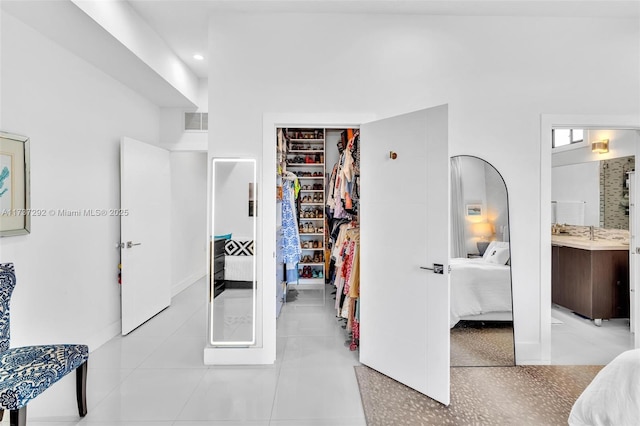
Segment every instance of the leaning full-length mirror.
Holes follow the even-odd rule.
[[[504,366],[515,365],[515,357],[513,323],[508,194],[503,178],[493,166],[480,158],[469,156],[456,156],[451,158],[451,216],[452,230],[450,288],[451,366]]]
[[[209,343],[214,346],[247,346],[255,344],[256,298],[256,255],[255,250],[257,201],[256,182],[256,161],[252,159],[237,159],[217,158],[212,161],[212,206],[211,210],[212,230],[211,245],[209,307]]]

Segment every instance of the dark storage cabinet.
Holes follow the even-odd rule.
[[[213,257],[212,266],[213,270],[214,292],[214,298],[220,294],[225,288],[225,251],[224,249],[226,240],[222,239],[218,239],[213,241],[213,251],[212,249]]]
[[[629,317],[629,267],[628,250],[587,250],[555,245],[552,248],[552,302],[591,319],[625,318]]]

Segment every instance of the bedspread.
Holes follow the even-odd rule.
[[[451,299],[450,320],[450,327],[455,326],[462,316],[475,315],[490,312],[511,312],[512,308],[510,266],[489,263],[482,259],[475,259],[455,258],[450,260],[451,271],[450,276]]]
[[[225,258],[225,281],[253,281],[253,266],[254,256],[231,256],[227,255]]]
[[[640,348],[623,352],[601,370],[583,392],[573,406],[568,421],[571,426],[640,425]]]

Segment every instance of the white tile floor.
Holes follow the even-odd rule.
[[[175,297],[170,307],[127,336],[114,338],[90,354],[88,380],[88,414],[82,421],[76,416],[74,375],[67,376],[28,405],[28,426],[115,425],[119,426],[144,425],[148,426],[265,425],[335,425],[339,426],[366,425],[353,366],[358,364],[356,352],[351,352],[345,344],[346,334],[335,318],[330,292],[314,291],[300,291],[296,301],[286,304],[278,320],[277,363],[270,366],[240,366],[234,367],[204,366],[202,362],[206,328],[206,300],[205,282],[201,280]],[[8,424],[8,412],[1,424]]]
[[[317,290],[299,291],[297,299],[285,305],[278,321],[277,362],[271,366],[241,366],[233,367],[203,366],[202,361],[206,324],[205,281],[201,280],[175,297],[170,307],[127,336],[114,338],[90,354],[88,384],[88,415],[80,421],[76,415],[74,375],[68,376],[29,404],[28,415],[30,426],[112,425],[116,426],[147,425],[161,426],[252,425],[335,425],[339,426],[366,425],[353,366],[358,365],[357,352],[348,351],[345,332],[335,318],[330,290],[325,293]],[[632,338],[625,320],[605,321],[601,328],[562,309],[553,309],[553,316],[563,322],[552,326],[552,364],[605,364],[619,353],[632,347]],[[8,424],[8,412],[1,424]]]
[[[563,323],[552,324],[551,333],[551,363],[558,365],[605,365],[622,352],[633,348],[633,335],[629,332],[629,319],[614,319],[603,322],[601,327],[596,327],[592,321],[579,317],[567,309],[554,305],[552,309],[552,316]]]

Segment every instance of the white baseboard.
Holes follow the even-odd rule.
[[[171,297],[175,296],[202,278],[206,275],[204,268],[202,270],[192,274],[186,278],[177,283],[172,286],[171,291]]]
[[[550,364],[550,359],[543,359],[542,353],[541,346],[539,342],[515,342],[516,352],[516,365],[546,365]]]
[[[86,341],[90,352],[94,351],[106,343],[113,338],[121,334],[122,324],[120,319],[110,325],[104,328],[100,331],[91,335]]]

